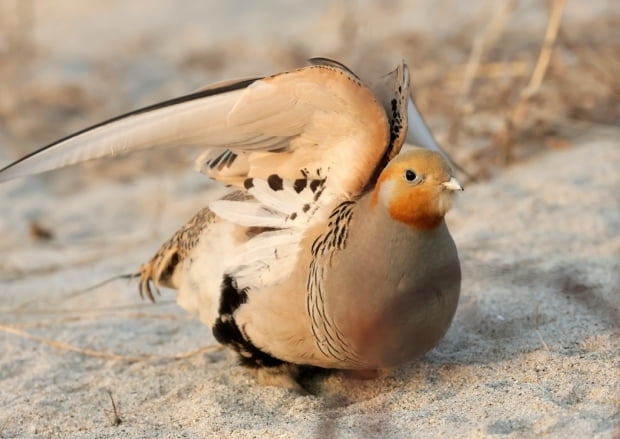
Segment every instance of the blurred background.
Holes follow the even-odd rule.
[[[304,65],[309,56],[326,56],[342,61],[365,78],[389,72],[402,57],[411,68],[416,102],[437,138],[472,177],[482,179],[501,171],[506,165],[544,151],[568,148],[580,136],[613,135],[620,119],[620,3],[614,0],[508,0],[499,2],[492,0],[351,0],[306,2],[279,0],[262,1],[170,0],[92,0],[86,1],[0,0],[0,163],[5,163],[67,134],[129,110],[187,93],[210,82],[239,77],[264,75]],[[68,173],[85,184],[100,177],[130,178],[140,171],[155,173],[188,165],[192,158],[172,150],[123,160],[124,167],[113,161],[101,161]]]

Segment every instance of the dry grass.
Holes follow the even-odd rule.
[[[612,36],[620,17],[608,17],[607,22],[583,23],[577,28],[564,32],[561,26],[561,15],[564,2],[560,0],[554,2],[550,11],[547,32],[542,41],[534,39],[532,35],[520,35],[516,44],[517,35],[508,33],[499,38],[495,21],[506,23],[504,14],[491,21],[488,30],[475,37],[466,63],[453,65],[447,59],[435,61],[435,67],[426,75],[428,83],[417,80],[417,98],[422,112],[431,118],[438,117],[448,120],[448,127],[443,134],[437,133],[445,146],[453,153],[465,168],[480,179],[499,171],[506,165],[548,149],[557,149],[570,146],[571,140],[585,132],[611,130],[620,123],[620,65],[617,61],[620,54],[620,42]],[[459,50],[465,56],[466,49],[460,41],[454,41],[452,49]],[[578,44],[573,40],[579,34]]]
[[[94,292],[116,278],[112,278],[86,289],[68,293],[61,297],[54,300],[54,305],[46,304],[41,308],[41,300],[36,307],[32,302],[26,302],[11,309],[0,309],[0,314],[14,315],[63,316],[59,318],[40,319],[11,325],[0,324],[0,331],[9,334],[41,343],[62,350],[76,352],[88,356],[109,360],[128,362],[135,362],[156,359],[178,360],[222,349],[221,345],[208,345],[189,351],[171,355],[147,354],[128,356],[98,350],[79,347],[65,342],[35,335],[24,329],[42,329],[61,326],[65,326],[90,320],[97,320],[112,316],[116,317],[121,316],[127,319],[142,319],[173,320],[191,318],[186,315],[180,316],[176,314],[132,311],[137,308],[144,308],[144,304],[134,304],[99,307],[62,307],[63,304],[81,295]],[[155,306],[168,305],[174,301],[160,301],[154,305],[149,303],[149,309]]]
[[[147,354],[135,356],[126,356],[92,349],[82,348],[60,341],[37,336],[11,326],[0,325],[0,331],[48,345],[58,349],[76,352],[85,355],[110,360],[129,362],[143,361],[153,359],[157,359],[178,360],[205,353],[223,349],[222,345],[211,345],[202,347],[194,350],[172,355]]]

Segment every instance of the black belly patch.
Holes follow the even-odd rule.
[[[239,290],[234,279],[230,276],[226,275],[222,283],[221,290],[219,314],[212,329],[215,338],[222,344],[230,347],[238,353],[240,362],[242,365],[253,368],[264,367],[273,367],[283,365],[284,361],[275,358],[256,347],[237,324],[233,315],[235,310],[239,308],[242,304],[246,303],[248,298],[245,290]]]

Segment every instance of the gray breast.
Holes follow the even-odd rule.
[[[366,367],[394,366],[422,354],[437,344],[447,330],[452,320],[459,297],[461,274],[456,248],[444,222],[437,229],[429,232],[414,231],[409,227],[379,218],[375,223],[368,221],[356,223],[355,218],[351,223],[346,247],[333,255],[325,280],[325,312],[336,327],[340,335],[364,361]]]

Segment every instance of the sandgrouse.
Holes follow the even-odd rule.
[[[140,293],[153,300],[158,285],[178,289],[177,303],[200,316],[219,342],[237,351],[241,363],[258,371],[259,382],[302,390],[296,380],[298,365],[354,370],[369,370],[394,367],[426,352],[438,343],[452,322],[459,296],[461,275],[457,250],[444,220],[455,190],[463,190],[409,97],[409,73],[405,63],[369,86],[342,64],[323,58],[314,58],[310,66],[266,77],[215,84],[189,95],[144,108],[88,128],[45,147],[0,170],[0,181],[33,174],[92,159],[157,146],[202,146],[206,150],[196,161],[200,171],[233,188],[229,194],[204,208],[159,249],[155,256],[138,270]],[[398,154],[406,138],[427,149],[417,148]],[[408,126],[408,116],[414,117],[414,126]]]

